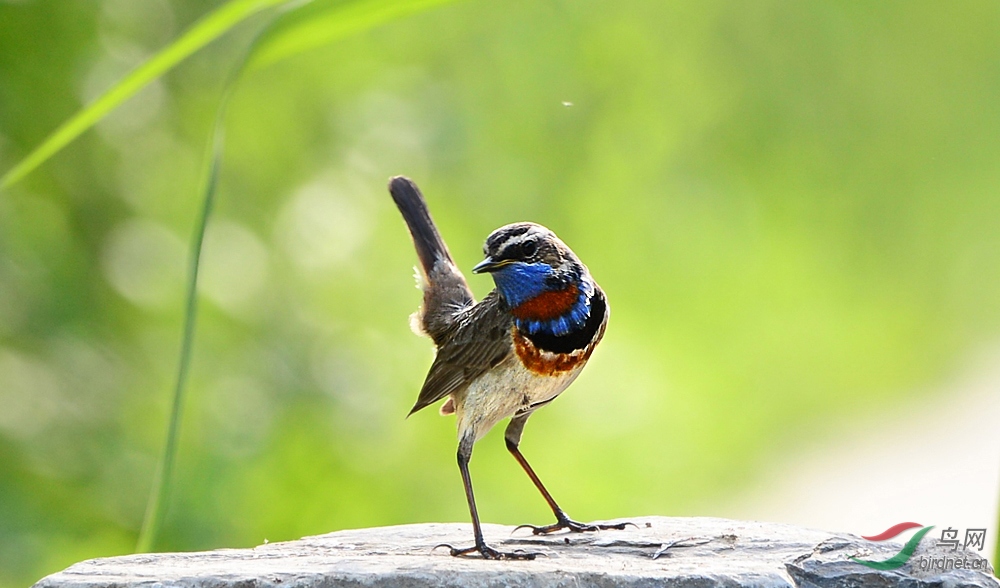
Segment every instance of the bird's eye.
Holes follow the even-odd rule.
[[[529,257],[533,255],[537,252],[537,245],[536,241],[532,240],[528,240],[521,245],[522,253],[525,257]]]

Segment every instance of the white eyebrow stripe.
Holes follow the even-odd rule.
[[[530,229],[522,234],[511,237],[504,241],[498,249],[498,253],[501,253],[511,247],[522,243],[530,239],[534,239],[537,234],[537,230],[533,229]]]

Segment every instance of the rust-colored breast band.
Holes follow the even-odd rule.
[[[513,330],[513,340],[516,353],[524,366],[532,372],[542,375],[555,375],[561,372],[570,371],[587,362],[595,345],[588,346],[582,353],[550,353],[544,352],[533,345],[530,340],[520,334],[515,326]]]
[[[579,290],[576,285],[572,285],[568,288],[560,291],[545,292],[526,301],[511,310],[514,317],[523,320],[543,321],[555,319],[568,313],[579,298]]]

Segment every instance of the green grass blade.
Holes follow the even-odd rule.
[[[232,71],[223,91],[213,125],[213,131],[206,152],[206,158],[200,191],[202,195],[202,205],[193,231],[188,268],[184,320],[174,393],[163,452],[153,482],[136,548],[137,553],[150,552],[153,548],[166,513],[167,498],[171,483],[177,451],[189,370],[192,358],[197,314],[197,289],[204,238],[215,200],[224,146],[225,118],[230,100],[244,74],[250,56],[262,37],[279,19],[274,19],[255,36]]]
[[[223,146],[223,123],[225,104],[217,116],[212,140],[208,151],[210,160],[203,184],[203,202],[192,239],[187,282],[185,316],[178,369],[164,452],[155,475],[136,549],[136,553],[149,552],[153,547],[166,511],[166,501],[176,456],[186,388],[192,354],[197,312],[197,286],[204,235],[214,203]]]
[[[127,75],[108,90],[61,125],[28,155],[0,178],[0,189],[13,185],[99,121],[106,115],[145,86],[165,73],[189,56],[256,13],[288,0],[231,0],[197,22],[180,37]]]
[[[382,23],[446,3],[452,0],[317,0],[289,14],[261,41],[250,61],[250,68],[256,68],[266,66],[307,50],[313,49],[338,39],[373,27]]]
[[[166,502],[176,458],[187,381],[192,355],[197,313],[197,287],[204,236],[214,204],[224,145],[225,117],[229,101],[248,66],[264,63],[256,59],[262,54],[289,56],[297,52],[414,12],[419,9],[442,3],[448,0],[421,0],[405,2],[386,0],[360,0],[335,3],[317,3],[320,10],[313,9],[313,5],[293,2],[284,4],[290,11],[270,22],[251,42],[226,86],[216,115],[211,142],[206,152],[207,162],[201,188],[202,205],[192,238],[187,282],[185,316],[177,375],[164,452],[154,479],[136,551],[147,552],[153,548],[166,511]],[[307,44],[293,43],[295,34],[312,32]],[[275,0],[258,4],[277,5]],[[282,49],[277,53],[267,53],[277,47]]]

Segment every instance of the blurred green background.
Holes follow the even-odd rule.
[[[464,269],[478,262],[485,235],[502,224],[529,219],[551,227],[579,254],[608,293],[614,311],[605,341],[572,390],[529,422],[522,449],[569,513],[579,520],[646,514],[705,514],[755,480],[760,465],[792,445],[830,442],[843,422],[923,400],[964,357],[1000,336],[1000,3],[720,1],[466,0],[408,17],[256,71],[239,87],[230,112],[218,204],[207,238],[198,332],[176,476],[159,550],[248,546],[350,527],[469,518],[455,461],[455,423],[428,410],[404,421],[432,358],[431,343],[410,333],[407,317],[418,305],[412,245],[384,187],[389,175],[408,174],[420,184],[451,250]],[[197,188],[203,149],[225,77],[262,16],[215,43],[146,89],[18,185],[0,195],[0,586],[22,586],[81,559],[132,551],[164,436],[179,347],[187,244],[200,203]],[[188,0],[8,0],[0,5],[0,171],[7,170],[66,118],[219,3]],[[551,514],[494,432],[477,446],[472,468],[483,518],[494,523],[548,523]],[[479,297],[493,288],[488,276],[471,278]]]

